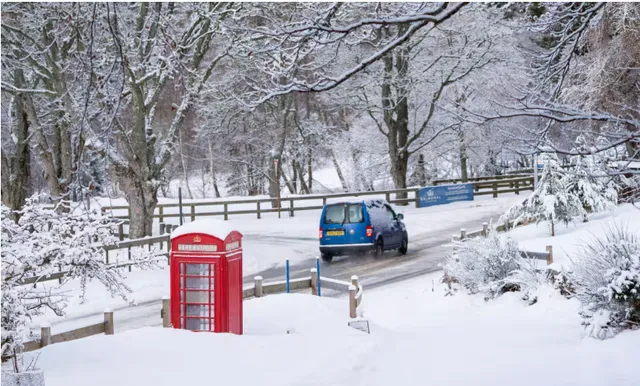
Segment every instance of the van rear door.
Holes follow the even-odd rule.
[[[361,203],[335,204],[327,205],[324,212],[323,225],[323,240],[322,244],[327,245],[359,244],[367,242],[366,237],[366,228],[364,211]]]

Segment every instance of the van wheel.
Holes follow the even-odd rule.
[[[384,246],[383,241],[381,238],[377,240],[374,252],[375,256],[380,256],[382,255],[384,251]]]
[[[321,259],[325,262],[329,263],[332,262],[333,256],[329,254],[322,253],[321,255]]]
[[[401,253],[400,254],[404,255],[407,253],[408,249],[408,237],[405,236],[403,239],[401,247],[397,250]]]

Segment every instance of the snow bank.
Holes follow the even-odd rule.
[[[635,386],[640,384],[640,374],[635,363],[640,354],[640,331],[623,333],[605,342],[584,337],[575,301],[567,300],[544,286],[538,293],[538,303],[528,307],[513,293],[487,303],[481,297],[459,294],[453,297],[444,297],[443,286],[435,284],[440,274],[433,274],[402,283],[369,291],[365,294],[364,316],[371,321],[371,336],[348,327],[346,298],[331,299],[289,294],[270,296],[245,302],[245,336],[198,333],[158,328],[147,328],[52,345],[44,348],[38,364],[45,370],[47,386],[112,385],[139,385],[172,386],[176,384],[299,385],[401,385],[486,386],[506,385],[531,386],[547,385],[614,386]]]

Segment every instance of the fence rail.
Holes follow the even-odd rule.
[[[321,210],[328,200],[341,198],[356,197],[384,196],[387,201],[393,204],[413,204],[418,208],[420,204],[419,195],[420,187],[411,188],[364,192],[357,192],[322,195],[312,195],[281,198],[279,208],[275,199],[267,198],[183,203],[183,208],[190,208],[181,215],[194,221],[196,217],[209,216],[221,216],[226,220],[232,215],[238,215],[255,214],[259,220],[264,213],[274,213],[279,212],[288,213],[289,217],[294,217],[295,212],[311,210]],[[469,182],[473,185],[475,195],[491,195],[495,198],[500,194],[513,193],[518,194],[522,191],[533,190],[533,176],[491,176],[489,177],[475,177],[476,181]],[[157,204],[154,216],[161,222],[168,218],[179,218],[181,213],[167,213],[166,209],[179,207],[179,203]],[[128,205],[102,207],[102,213],[111,212],[115,218],[124,219],[129,219],[131,210]],[[322,200],[322,205],[296,206],[296,202],[300,203],[311,200]],[[222,210],[218,210],[199,212],[195,210],[199,207],[221,207]],[[234,205],[252,205],[256,208],[246,209],[229,209]],[[407,194],[406,198],[390,197],[398,194]],[[265,202],[277,207],[264,208]],[[113,212],[127,210],[126,215]],[[444,181],[458,181],[456,180],[438,180],[438,184]]]
[[[109,310],[105,310],[104,315],[104,322],[91,325],[53,335],[51,333],[51,327],[47,324],[41,326],[41,333],[39,339],[34,340],[23,343],[23,347],[21,352],[29,352],[37,350],[52,344],[60,343],[80,339],[99,334],[112,335],[114,334],[114,324],[113,311]],[[3,362],[12,358],[14,356],[12,355],[2,357]]]

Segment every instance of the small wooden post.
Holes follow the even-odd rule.
[[[106,260],[106,264],[109,265],[110,260],[109,257],[109,251],[107,250],[105,250],[106,259],[104,260]]]
[[[113,311],[110,309],[105,309],[104,314],[105,335],[113,335],[114,333],[114,318]]]
[[[178,227],[178,225],[172,225],[172,231],[175,231]]]
[[[120,241],[124,240],[124,224],[122,223],[121,222],[118,226],[118,236]]]
[[[553,259],[553,249],[552,245],[549,245],[545,247],[548,254],[547,259],[547,265],[549,265],[553,264],[554,260]]]
[[[45,347],[51,344],[51,329],[50,325],[45,323],[41,325],[41,347]]]
[[[497,198],[498,196],[498,189],[497,182],[494,182],[492,187],[493,191],[493,198]]]
[[[261,219],[261,212],[260,201],[257,201],[257,219]]]
[[[488,237],[489,233],[489,227],[488,223],[485,222],[481,225],[483,225],[483,237]]]
[[[159,206],[159,220],[161,224],[164,220],[163,211],[163,206]]]
[[[359,287],[358,276],[354,275],[351,278],[351,284],[355,286],[357,290]]]
[[[516,180],[515,183],[515,190],[516,188],[515,193],[517,195],[519,195],[519,181]]]
[[[317,288],[318,278],[317,271],[315,268],[311,268],[313,269],[310,269],[311,275],[311,283],[312,295],[317,296]]]
[[[228,204],[226,203],[224,203],[224,220],[228,220]]]
[[[166,224],[163,222],[162,221],[159,225],[159,233],[160,235],[164,235],[166,230]],[[162,250],[164,247],[164,241],[160,241],[160,249]]]
[[[385,200],[388,202],[390,202],[390,194],[391,193],[387,192],[385,194]]]
[[[323,197],[323,206],[326,205],[327,199],[326,197]]]
[[[130,263],[131,260],[131,247],[128,247],[128,259]],[[129,264],[128,267],[128,271],[130,272],[132,271],[131,264]]]
[[[127,207],[128,219],[131,220],[131,207],[129,207],[131,206]]]
[[[420,204],[419,189],[417,189],[414,191],[415,197],[415,206],[416,208],[420,208]]]
[[[356,285],[351,284],[348,289],[349,291],[349,314],[350,318],[355,318],[357,317],[356,308],[357,310],[356,303],[356,294],[357,290],[355,286]]]
[[[463,228],[461,229],[460,230],[460,241],[464,241],[466,237],[466,230],[467,229]]]
[[[290,210],[289,211],[290,217],[294,217],[294,200],[292,199],[288,200],[290,201],[290,207],[289,205]]]
[[[255,277],[254,277],[255,297],[262,297],[263,295],[263,279],[261,276],[257,276]]]
[[[192,222],[195,221],[195,215],[196,217],[195,210],[195,205],[192,204],[190,208],[191,208],[191,220]]]
[[[162,300],[162,310],[161,314],[162,318],[163,328],[167,328],[171,327],[170,303],[170,298],[165,296]]]

